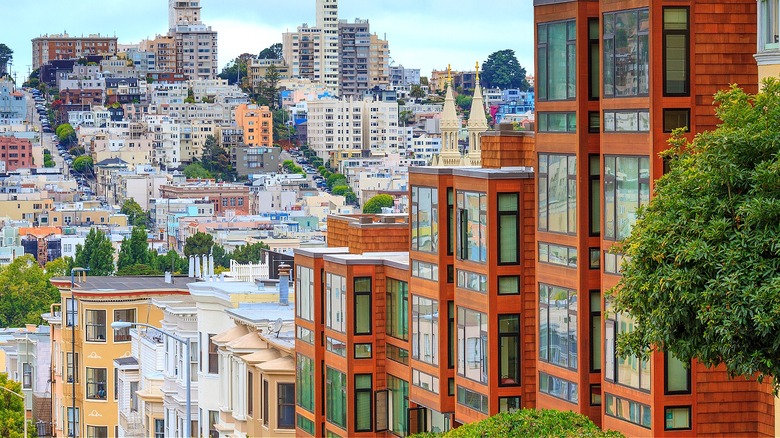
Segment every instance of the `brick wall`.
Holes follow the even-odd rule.
[[[513,167],[517,166],[534,167],[535,163],[534,150],[535,144],[533,132],[505,130],[484,133],[481,139],[481,156],[483,168],[490,168]]]

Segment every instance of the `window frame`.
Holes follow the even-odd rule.
[[[295,411],[296,404],[295,401],[295,382],[277,382],[277,396],[276,429],[295,429],[296,422]],[[285,410],[284,408],[292,409],[291,417],[288,423],[282,424],[282,414]],[[287,400],[283,398],[283,394],[288,396],[292,393],[292,401],[291,403]]]
[[[476,263],[483,264],[487,263],[489,248],[488,236],[482,233],[482,227],[478,227],[479,233],[476,238],[478,245],[477,244],[478,255],[476,260],[470,257],[470,253],[471,245],[469,245],[468,226],[469,222],[474,222],[469,216],[466,202],[466,198],[476,196],[478,205],[478,217],[475,222],[479,224],[483,223],[487,224],[487,194],[483,192],[463,190],[458,190],[456,193],[457,223],[457,244],[456,242],[457,251],[456,258],[459,260]]]
[[[458,360],[458,365],[456,369],[456,374],[471,381],[484,385],[489,385],[489,372],[490,368],[489,353],[489,326],[487,314],[464,306],[456,306],[457,316],[456,320],[457,326]],[[467,327],[464,320],[467,319],[466,312],[470,312],[478,315],[479,337],[466,337]],[[476,360],[467,360],[466,349],[469,348],[467,339],[478,339],[474,345]],[[466,371],[467,367],[473,369],[478,369],[480,374],[480,379],[476,380],[468,376]],[[475,362],[477,366],[468,365]],[[483,323],[487,328],[482,330]],[[461,318],[461,310],[464,314]]]
[[[683,97],[690,96],[691,69],[690,44],[691,43],[690,32],[691,25],[690,20],[690,7],[686,6],[664,6],[662,9],[662,61],[663,83],[663,97]],[[670,35],[684,36],[685,45],[684,62],[685,67],[684,82],[684,91],[677,93],[669,92],[667,78],[667,45],[666,38]],[[671,9],[684,10],[686,17],[686,26],[685,30],[675,29],[666,29],[665,16],[665,11]]]
[[[546,153],[539,153],[537,157],[538,166],[539,170],[537,180],[537,227],[538,231],[573,236],[577,235],[577,154]],[[550,159],[552,156],[559,157],[559,159],[565,161],[566,173],[565,179],[566,231],[551,230],[549,209],[550,205],[550,171],[549,173]],[[541,206],[542,200],[541,191],[544,186],[544,199],[545,205]]]
[[[107,341],[107,333],[106,329],[107,323],[107,309],[85,309],[85,342],[106,343]],[[94,322],[95,315],[100,315],[102,312],[102,324],[99,322],[101,318],[97,318],[98,322]],[[101,334],[101,326],[102,328],[102,339],[100,338]],[[91,331],[97,332],[92,334]]]
[[[537,100],[542,101],[570,101],[576,99],[577,80],[576,65],[577,67],[576,52],[576,20],[571,19],[553,21],[542,23],[538,23],[536,27],[536,34],[537,42],[536,47],[537,59],[544,59],[544,66],[539,65],[537,68],[539,77],[538,94]],[[550,99],[550,79],[549,70],[550,72],[549,38],[541,39],[542,28],[544,28],[544,34],[549,35],[549,26],[554,25],[563,25],[566,33],[564,53],[566,62],[564,67],[566,71],[566,97],[561,99],[558,98]],[[573,50],[574,62],[573,66],[569,65],[570,55],[569,50]],[[573,24],[573,28],[570,32],[569,26]]]
[[[691,430],[693,421],[692,416],[692,405],[671,405],[667,406],[664,406],[664,431],[674,431]],[[673,427],[668,427],[666,420],[667,416],[667,411],[671,409],[687,409],[688,413],[688,427],[679,428]]]
[[[602,23],[600,27],[602,34],[600,40],[602,44],[601,52],[602,56],[600,62],[602,66],[601,72],[602,82],[602,87],[601,94],[602,98],[626,98],[649,96],[650,92],[650,45],[649,30],[642,31],[640,24],[640,19],[639,14],[643,12],[647,15],[647,19],[649,24],[649,7],[638,8],[604,12],[601,17]],[[617,95],[615,91],[617,87],[615,81],[617,76],[616,71],[618,70],[615,60],[615,54],[618,50],[615,46],[615,31],[608,35],[606,31],[607,21],[607,16],[612,16],[612,25],[614,28],[615,16],[626,13],[633,13],[637,14],[636,20],[636,36],[637,40],[636,45],[637,48],[635,66],[639,71],[641,55],[640,54],[642,36],[646,37],[645,48],[647,52],[646,79],[647,91],[641,90],[640,83],[641,85],[640,76],[636,74],[636,94],[627,94]],[[611,62],[611,69],[604,68],[604,66],[607,61],[607,39],[612,41],[610,58]],[[607,93],[607,70],[611,70],[612,88],[611,92]]]
[[[692,367],[690,363],[688,367],[685,367],[686,372],[687,386],[688,386],[687,390],[675,390],[671,391],[668,389],[669,377],[668,371],[669,367],[669,358],[672,353],[668,352],[664,352],[664,395],[675,395],[692,394]],[[681,360],[680,362],[684,364]]]
[[[497,314],[497,321],[498,353],[497,365],[498,369],[497,375],[499,387],[516,387],[521,385],[522,381],[522,330],[522,321],[520,313],[514,313],[510,314]],[[504,382],[504,377],[502,377],[503,357],[502,342],[506,338],[515,339],[517,360],[516,365],[517,380],[513,383]],[[517,318],[517,331],[502,332],[502,319],[508,319],[511,318]]]
[[[589,290],[589,338],[590,358],[589,371],[592,373],[601,372],[604,363],[600,361],[598,368],[594,367],[594,360],[597,356],[601,360],[601,352],[603,345],[603,333],[601,333],[602,319],[603,311],[602,313],[601,290]],[[594,295],[598,295],[598,310],[594,310],[593,301]],[[596,320],[597,320],[600,333],[596,334],[594,330]],[[596,353],[596,346],[594,343],[595,338],[599,340],[598,351]]]
[[[519,265],[522,261],[522,252],[520,236],[520,196],[518,192],[500,192],[496,194],[497,196],[497,220],[496,224],[497,232],[497,264],[501,266],[514,265]],[[502,261],[502,249],[504,240],[501,236],[502,230],[502,218],[506,216],[514,218],[514,230],[515,246],[514,261]],[[501,210],[501,197],[514,197],[516,208],[513,210]]]
[[[85,374],[86,381],[85,392],[85,399],[95,401],[108,401],[108,375],[107,368],[93,367],[85,367]],[[101,397],[99,393],[101,384],[103,385],[102,389],[105,394]],[[101,371],[104,377],[102,381],[99,379]],[[95,386],[94,391],[90,391],[90,386]],[[92,379],[95,381],[90,381],[90,374],[92,374]]]
[[[132,323],[136,322],[136,308],[129,308],[127,309],[115,309],[113,313],[114,321],[130,322]],[[130,333],[130,327],[125,327],[127,328],[113,329],[113,336],[114,342],[128,342],[132,340]],[[120,319],[127,316],[127,314],[132,314],[132,320]],[[119,312],[125,312],[125,315],[120,315]]]
[[[354,385],[353,391],[354,391],[353,401],[354,411],[354,420],[355,432],[371,432],[373,429],[373,419],[374,409],[372,401],[373,397],[373,374],[355,374],[353,379]],[[358,400],[360,393],[369,398],[368,408],[369,426],[368,428],[358,428],[361,414],[358,410]],[[369,388],[360,388],[358,385],[358,378],[364,378],[368,375]]]
[[[373,335],[373,310],[372,306],[373,302],[373,279],[370,275],[366,277],[353,277],[353,329],[354,335]],[[359,301],[358,297],[367,298],[368,300],[368,307],[365,312],[361,311],[358,307],[359,305]],[[359,323],[361,318],[368,318],[367,324],[368,328],[367,331],[359,331]],[[358,290],[358,283],[366,280],[368,281],[368,290]]]
[[[440,335],[439,331],[440,311],[439,300],[412,294],[412,317],[410,323],[411,335],[412,359],[421,362],[435,366],[439,365],[440,354],[439,349],[439,339]],[[421,325],[421,320],[426,318],[430,316],[430,321],[431,333],[428,342],[424,342],[423,332],[419,329],[424,325]],[[431,315],[419,313],[419,309],[425,306],[431,310]],[[430,346],[430,355],[425,353]],[[422,300],[429,301],[423,305]],[[429,360],[424,359],[426,356],[430,356]],[[414,309],[418,309],[417,314]]]
[[[685,128],[686,133],[691,131],[690,126],[691,117],[690,114],[690,108],[663,108],[662,112],[662,116],[663,120],[662,119],[663,131],[665,133],[672,133],[675,128],[671,128],[667,127],[666,118],[667,112],[680,112],[685,114],[687,122]]]
[[[572,358],[570,354],[572,350],[569,337],[572,332],[572,323],[574,326],[574,333],[578,333],[578,305],[581,294],[577,290],[560,286],[543,283],[539,282],[539,312],[540,314],[538,330],[539,349],[538,360],[560,368],[577,371],[581,365],[579,355],[575,355],[574,360],[574,366],[572,366]],[[567,323],[566,338],[567,345],[566,358],[566,365],[562,365],[551,360],[552,346],[552,333],[549,328],[550,322],[550,297],[552,288],[556,288],[567,292],[566,309],[566,319]],[[541,323],[541,315],[543,311],[547,313],[545,320],[548,327],[546,332],[548,337],[546,342],[547,350],[545,357],[543,359],[541,352],[542,345],[541,338],[542,334]],[[541,299],[542,294],[540,290],[544,287],[549,288],[546,292],[547,302],[543,303]],[[577,344],[573,350],[577,353],[581,339],[578,334],[575,340]],[[576,302],[572,310],[572,296],[575,297]]]
[[[600,98],[601,58],[601,37],[600,32],[601,30],[599,18],[590,17],[587,22],[588,28],[588,100],[597,102]],[[595,77],[600,83],[594,87],[593,80]],[[596,33],[595,38],[592,33],[594,25]],[[594,61],[593,57],[594,53],[598,58]],[[594,66],[596,70],[594,72]]]

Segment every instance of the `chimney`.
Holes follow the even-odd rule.
[[[172,282],[172,277],[171,272],[166,271],[165,274],[165,283],[167,284],[171,284]]]
[[[188,277],[190,278],[194,277],[195,273],[195,267],[194,256],[191,255],[189,258],[189,262]]]
[[[279,304],[283,306],[289,305],[289,285],[291,266],[283,262],[278,266],[279,280]]]

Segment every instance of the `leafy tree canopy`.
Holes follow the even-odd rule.
[[[124,202],[119,212],[128,216],[128,221],[131,225],[136,226],[145,226],[148,221],[148,214],[143,209],[133,198],[127,198]]]
[[[145,264],[136,264],[117,269],[117,276],[159,276],[163,274],[161,271],[149,265]]]
[[[51,272],[45,272],[30,254],[15,258],[10,264],[0,268],[0,296],[0,326],[7,327],[19,327],[27,323],[38,324],[44,323],[40,314],[49,312],[51,304],[59,301],[60,297],[59,291],[49,281],[55,273],[60,274],[60,268],[53,266]]]
[[[183,172],[186,177],[190,179],[210,179],[214,177],[198,162],[193,162],[184,168]]]
[[[228,80],[228,84],[233,85],[247,78],[247,65],[250,59],[254,59],[255,55],[244,53],[228,63],[217,77]]]
[[[93,165],[92,158],[89,156],[78,156],[73,162],[73,169],[80,173],[91,172]]]
[[[618,438],[624,436],[616,431],[603,431],[586,416],[569,411],[522,409],[509,413],[501,413],[473,423],[469,423],[444,433],[423,433],[413,435],[409,438],[465,438],[508,437],[543,438],[551,437],[572,438]]]
[[[24,427],[24,399],[16,396],[6,391],[0,391],[0,436],[10,438],[22,438]],[[0,386],[16,394],[22,395],[21,383],[11,380],[6,373],[0,373]],[[28,424],[28,438],[36,437],[34,425]]]
[[[232,253],[228,253],[229,259],[232,259],[239,263],[245,264],[250,262],[255,263],[259,263],[262,257],[262,250],[266,250],[270,247],[262,242],[251,244],[243,245],[236,248]],[[229,260],[228,262],[226,267],[229,267]],[[216,256],[215,258],[215,264],[216,262]]]
[[[198,255],[209,254],[214,244],[213,237],[209,234],[198,232],[187,238],[185,242],[184,251],[185,256],[189,258],[190,255]]]
[[[364,205],[362,209],[363,213],[371,214],[375,214],[382,213],[382,207],[394,207],[394,198],[390,195],[385,194],[381,194],[373,197],[368,200]]]
[[[205,169],[218,180],[227,181],[234,181],[238,175],[232,165],[228,151],[223,147],[218,144],[217,140],[213,135],[208,135],[205,141],[201,162],[204,169]]]
[[[722,364],[733,375],[774,377],[775,388],[780,387],[780,346],[777,335],[780,330],[780,180],[780,144],[776,140],[780,134],[780,80],[774,78],[765,81],[763,92],[751,96],[735,86],[716,94],[716,114],[723,121],[715,131],[700,133],[689,144],[678,130],[673,136],[671,149],[663,154],[670,160],[670,171],[657,181],[655,196],[639,213],[631,235],[623,242],[622,251],[628,258],[622,265],[623,277],[614,291],[614,311],[629,313],[635,320],[635,330],[618,338],[618,353],[625,356],[643,355],[651,348],[666,350],[684,362],[693,358],[708,366]]]
[[[130,238],[125,238],[121,245],[118,257],[117,266],[117,271],[123,271],[132,266],[141,264],[145,265],[149,265],[150,260],[149,253],[148,236],[146,231],[143,226],[133,228]]]
[[[69,276],[74,263],[73,258],[67,256],[61,257],[46,263],[45,267],[45,271],[47,275],[51,278],[56,277],[60,277]]]
[[[282,59],[282,43],[275,43],[261,51],[256,59]]]
[[[524,91],[528,89],[529,85],[526,79],[526,72],[525,68],[521,67],[515,55],[514,50],[506,49],[492,53],[482,65],[482,71],[480,75],[481,84],[487,88],[492,88],[507,89],[516,88]]]
[[[13,50],[9,48],[6,44],[0,42],[0,76],[1,76],[7,73],[7,64],[13,60]]]
[[[109,238],[101,231],[96,228],[92,228],[86,237],[84,245],[77,244],[76,249],[75,266],[91,269],[87,275],[96,276],[104,276],[111,275],[114,270],[114,249]]]

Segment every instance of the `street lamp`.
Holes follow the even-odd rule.
[[[169,333],[149,324],[134,322],[130,322],[116,321],[111,324],[112,329],[116,330],[133,327],[134,326],[151,328],[168,337],[185,345],[185,361],[186,397],[186,410],[185,437],[192,437],[191,430],[191,369],[189,361],[190,359],[190,344],[188,340]]]
[[[28,431],[27,429],[26,406],[26,401],[24,395],[18,393],[7,388],[3,386],[0,386],[0,390],[1,389],[16,396],[21,398],[23,402],[22,404],[23,408],[24,431],[24,437],[27,438]]]

